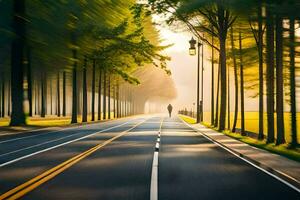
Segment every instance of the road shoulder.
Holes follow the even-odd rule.
[[[185,121],[184,123],[196,130],[198,132],[210,139],[214,142],[227,149],[231,151],[240,157],[245,159],[251,163],[282,179],[292,185],[296,187],[300,190],[300,163],[286,158],[282,156],[275,154],[269,152],[252,146],[232,138],[214,130],[206,127],[200,124],[187,124]]]

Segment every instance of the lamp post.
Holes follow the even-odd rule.
[[[192,37],[192,38],[189,42],[190,44],[189,53],[192,57],[193,56],[197,55],[196,44],[197,44],[198,51],[197,74],[197,110],[196,115],[197,123],[200,123],[202,120],[204,118],[200,116],[202,116],[203,108],[203,95],[201,101],[202,102],[200,106],[200,48],[202,45],[202,43],[198,42]],[[203,74],[203,64],[202,66],[202,76]],[[202,82],[202,92],[203,90],[203,80]],[[201,109],[200,107],[201,105]]]
[[[195,107],[195,103],[193,103],[193,116],[192,116],[194,119],[195,115],[195,109],[196,111]]]

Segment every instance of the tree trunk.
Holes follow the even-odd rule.
[[[267,112],[268,128],[267,143],[273,143],[274,141],[274,22],[273,15],[269,10],[269,8],[267,8],[266,29],[266,45],[267,51],[266,49],[267,54],[266,58],[267,68],[266,73],[267,93]]]
[[[228,88],[227,86],[228,100],[227,105],[228,109],[227,118],[227,125],[229,131],[231,127],[230,116],[231,112],[230,107],[230,86],[229,88],[230,84],[230,70],[228,66],[227,73],[227,82]]]
[[[23,104],[24,97],[23,84],[23,59],[25,43],[26,34],[25,7],[25,0],[13,0],[13,21],[12,26],[15,37],[13,39],[11,49],[11,85],[12,105],[12,109],[10,125],[12,126],[25,125],[25,116]]]
[[[214,101],[215,95],[214,97],[215,90],[214,92],[215,87],[214,82],[214,75],[215,77],[214,72],[214,48],[212,47],[211,57],[212,61],[212,66],[211,81],[211,124],[213,127],[214,123]],[[214,36],[212,36],[212,45],[214,45]]]
[[[240,64],[240,87],[241,105],[241,135],[243,136],[247,135],[245,133],[245,120],[244,103],[244,77],[243,60],[242,45],[242,41],[241,32],[239,32],[239,46]]]
[[[108,77],[108,119],[111,119],[111,78],[109,74]]]
[[[264,138],[264,78],[263,59],[263,28],[262,9],[262,5],[260,4],[258,8],[258,44],[259,64],[259,129],[258,138],[259,140],[263,140]]]
[[[42,87],[38,80],[36,80],[36,84],[37,94],[36,92],[37,97],[36,100],[37,98],[36,102],[37,106],[37,111],[38,115],[41,115],[41,87]]]
[[[60,72],[58,72],[57,75],[57,116],[60,117],[61,115],[61,110],[60,106],[61,108],[60,99]]]
[[[119,92],[120,94],[119,87],[119,83],[117,80],[117,86],[116,93],[117,103],[116,101],[117,105],[117,118],[120,118],[120,101]]]
[[[53,93],[52,89],[53,89],[52,85],[52,81],[51,77],[49,81],[50,87],[50,114],[53,115]]]
[[[74,62],[73,64],[72,81],[72,118],[71,123],[77,123],[77,91],[77,50],[75,49],[72,50]]]
[[[114,119],[115,119],[117,115],[116,112],[116,95],[117,97],[116,90],[116,86],[114,83],[113,89],[114,87],[113,93],[114,97],[113,95],[113,103],[114,117],[113,115]]]
[[[220,106],[220,110],[219,127],[219,131],[223,131],[225,128],[226,113],[227,97],[227,84],[226,65],[226,39],[223,35],[223,37],[220,37],[220,71],[221,69],[220,78],[221,90]]]
[[[201,43],[197,42],[197,52],[198,50],[197,59],[198,59],[197,62],[197,96],[196,100],[197,110],[196,123],[200,123],[201,121],[201,115],[200,111],[201,113],[200,92],[200,58],[201,54],[200,53],[200,44]],[[125,107],[126,108],[126,105],[125,103]],[[126,98],[125,101],[126,103]],[[125,109],[125,111],[127,110]]]
[[[291,103],[290,107],[291,111],[290,110],[291,116],[291,140],[292,138],[290,146],[293,148],[297,147],[298,143],[297,138],[297,118],[296,99],[296,90],[295,71],[295,24],[295,20],[294,18],[290,18],[289,36],[290,40],[290,103]]]
[[[80,87],[77,87],[77,110],[78,108],[77,113],[77,115],[82,115],[82,97],[83,99],[82,92],[82,87]],[[82,77],[81,79],[79,78],[77,83],[78,84],[76,85],[81,84],[81,86],[82,86]]]
[[[91,108],[92,106],[91,110],[92,108],[92,119],[90,120],[95,121],[95,78],[96,62],[94,58],[93,62],[92,73],[92,103]]]
[[[38,84],[36,79],[34,82],[35,92],[34,91],[35,104],[35,115],[38,115],[38,110],[39,108],[38,103],[39,102],[38,95],[38,93],[39,89]]]
[[[1,117],[3,117],[4,119],[5,115],[5,79],[3,74],[2,83],[2,91],[1,89],[2,94],[1,97],[2,95],[2,102],[0,103],[2,103],[1,107],[2,107]]]
[[[234,119],[233,123],[232,132],[234,133],[236,132],[236,128],[238,115],[238,102],[239,94],[238,77],[238,72],[236,59],[236,55],[234,41],[233,28],[231,28],[230,36],[231,40],[231,48],[233,60],[234,74],[235,92],[235,104]]]
[[[0,101],[1,103],[2,98],[3,94],[2,96],[2,86],[0,89],[1,94],[0,92],[0,98],[1,96]],[[2,116],[2,106],[0,106],[0,119]],[[2,77],[0,78],[5,78],[4,77],[4,76],[2,73]],[[1,80],[1,84],[2,83],[2,79]],[[4,73],[5,72],[1,72],[3,73]],[[4,112],[4,111],[3,110],[3,112]]]
[[[29,110],[29,116],[31,117],[33,116],[33,112],[32,95],[32,72],[31,67],[32,69],[31,64],[31,50],[28,46],[27,48],[27,76],[28,90],[28,94]]]
[[[83,95],[82,108],[82,122],[87,122],[87,82],[86,78],[87,74],[86,75],[87,71],[87,59],[85,56],[84,60],[83,73],[83,80],[82,78],[83,84],[82,82],[83,86],[82,95]]]
[[[46,101],[47,89],[46,91],[47,86],[47,82],[46,73],[44,72],[42,72],[41,88],[41,117],[43,117],[43,119],[46,115],[46,105],[47,107]]]
[[[276,111],[277,119],[276,117],[277,126],[277,130],[276,145],[279,145],[285,143],[284,122],[284,101],[283,80],[283,24],[282,26],[283,21],[281,17],[277,15],[276,20]]]
[[[11,82],[9,79],[8,83],[8,87],[7,94],[8,92],[8,96],[7,100],[8,98],[7,105],[8,103],[7,110],[7,115],[10,116],[11,114],[10,109],[11,111],[11,90],[10,85],[11,87]]]
[[[107,92],[106,83],[106,72],[104,69],[103,80],[103,119],[106,119],[106,90]]]
[[[217,127],[218,126],[219,118],[219,101],[220,97],[219,99],[220,89],[220,70],[221,72],[220,67],[221,67],[219,63],[218,65],[218,75],[217,80],[218,78],[217,83],[217,88],[216,103],[216,109],[215,122],[214,127]]]
[[[121,96],[121,100],[120,104],[121,112],[121,117],[125,117],[125,111],[124,106],[125,108],[124,104],[125,106],[124,102],[125,102],[124,96],[124,92],[122,89]],[[124,89],[124,86],[121,88]]]
[[[65,118],[66,114],[66,73],[67,72],[63,71],[63,112],[62,114]]]
[[[101,120],[101,93],[102,81],[101,77],[102,77],[101,69],[99,69],[99,78],[98,93],[98,120]]]
[[[127,86],[126,89],[124,91],[124,114],[126,118],[127,116],[128,113],[127,112],[127,107],[128,109],[127,104]]]
[[[200,122],[203,122],[204,118],[204,108],[203,110],[204,106],[204,42],[201,47],[201,53],[202,51],[201,56],[201,97],[200,114],[201,114],[200,117]],[[130,102],[131,104],[131,99]],[[131,91],[130,92],[131,94]],[[131,113],[130,114],[131,116]]]

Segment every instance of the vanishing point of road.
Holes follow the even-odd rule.
[[[65,199],[138,200],[227,200],[260,199],[265,200],[269,199],[273,200],[278,199],[295,200],[300,198],[299,192],[280,181],[232,154],[204,137],[176,117],[170,118],[162,115],[142,116],[133,117],[67,128],[57,131],[42,130],[31,133],[0,137],[0,199],[28,199],[32,200]]]

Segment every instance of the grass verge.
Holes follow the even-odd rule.
[[[188,116],[182,115],[178,115],[181,119],[190,124],[196,124],[196,119],[192,118]]]
[[[269,152],[277,154],[288,158],[296,161],[300,162],[300,149],[298,148],[294,149],[290,149],[288,144],[279,145],[275,145],[275,143],[266,144],[266,141],[262,140],[264,141],[257,140],[246,136],[242,136],[236,133],[233,133],[228,131],[224,131],[223,133],[228,136],[255,147],[269,151]]]
[[[63,126],[67,126],[71,124],[71,117],[69,116],[65,117],[61,117],[51,116],[49,115],[44,118],[40,117],[26,117],[26,125],[23,126],[26,127],[50,127]],[[3,127],[9,127],[10,119],[10,118],[6,117],[8,118],[1,118],[0,121],[0,128]],[[78,123],[81,123],[82,121],[82,117],[80,116],[77,117]],[[89,114],[88,118],[88,122],[91,122],[91,118],[92,118]],[[115,113],[111,112],[111,119],[113,119],[114,114]],[[96,114],[95,119],[99,118],[98,117]],[[107,113],[106,119],[108,119],[108,115]],[[103,115],[101,117],[103,120]]]
[[[295,161],[300,162],[300,149],[298,148],[294,149],[290,149],[288,144],[278,145],[273,144],[275,143],[266,144],[266,141],[262,140],[264,141],[257,140],[253,138],[245,136],[241,136],[240,134],[229,132],[231,131],[223,131],[222,133],[232,138],[240,141],[255,147],[261,149],[268,151],[275,154],[283,156]],[[196,120],[187,116],[181,115],[179,115],[179,117],[189,124],[195,124]],[[207,123],[202,123],[203,125],[207,127],[215,130],[218,131],[218,130]]]

